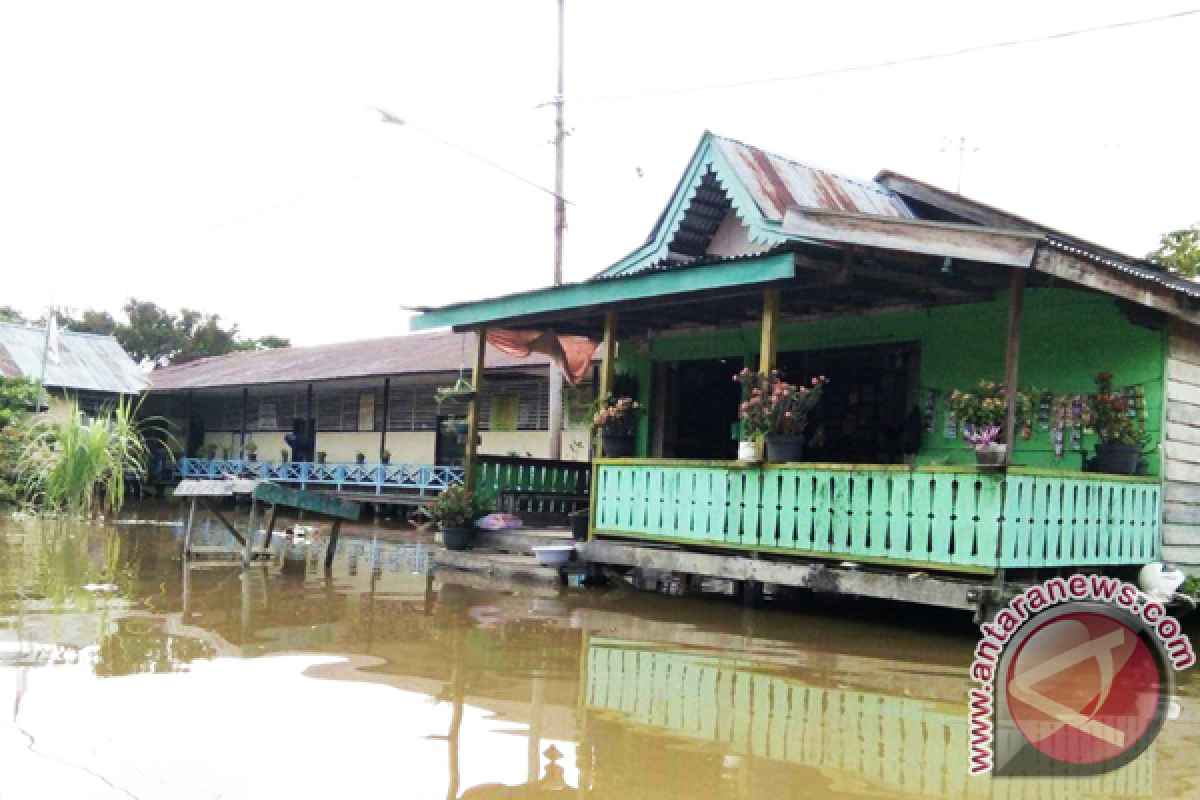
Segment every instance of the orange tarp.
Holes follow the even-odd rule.
[[[576,385],[586,376],[599,343],[583,336],[559,335],[551,332],[495,330],[487,332],[487,340],[490,345],[513,357],[524,358],[536,353],[547,356],[559,366],[569,384]]]

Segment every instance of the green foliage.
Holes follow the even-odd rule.
[[[38,388],[36,383],[24,377],[8,378],[0,377],[0,430],[20,422],[37,401]]]
[[[1200,575],[1191,575],[1186,578],[1179,590],[1180,593],[1194,597],[1200,595]]]
[[[27,324],[27,321],[21,312],[11,306],[0,306],[0,322],[23,324]]]
[[[1159,247],[1146,256],[1149,260],[1164,267],[1170,272],[1174,272],[1189,278],[1196,278],[1200,272],[1200,223],[1185,229],[1166,233],[1161,236]]]
[[[494,496],[486,490],[470,491],[461,485],[455,485],[444,490],[430,507],[430,514],[444,527],[458,528],[471,526],[475,521],[491,512],[495,505]]]
[[[86,422],[76,407],[72,406],[70,416],[63,422],[40,426],[35,429],[20,459],[18,473],[23,492],[44,509],[78,515],[89,515],[100,508],[113,513],[123,507],[127,479],[144,480],[148,455],[142,428],[154,424],[154,420],[138,420],[136,403],[123,398],[117,405],[105,408],[92,422]]]
[[[22,424],[30,408],[37,402],[37,384],[23,377],[13,378],[0,377],[0,505],[17,505],[21,499],[17,484],[17,474],[20,455],[26,445],[26,430]]]
[[[948,405],[956,414],[960,423],[976,428],[1003,427],[1006,421],[1007,405],[1004,386],[991,381],[981,381],[976,388],[969,390],[952,390],[948,399]],[[1015,427],[1019,430],[1024,423],[1031,418],[1036,400],[1042,392],[1035,388],[1021,388],[1017,390]]]
[[[827,379],[823,376],[814,377],[809,386],[798,386],[783,381],[777,369],[767,373],[756,372],[744,367],[734,378],[742,387],[742,401],[739,407],[739,417],[742,423],[743,435],[748,438],[779,435],[792,436],[802,434],[807,425],[807,419],[820,401]]]
[[[597,400],[593,411],[592,424],[594,432],[613,435],[628,435],[634,433],[638,419],[645,414],[645,409],[635,400],[627,396],[616,397],[608,395]]]
[[[1107,444],[1136,445],[1145,445],[1148,438],[1137,423],[1136,415],[1131,415],[1132,409],[1128,398],[1113,389],[1113,374],[1109,372],[1101,372],[1095,378],[1097,393],[1089,398],[1089,412],[1091,423],[1101,441]]]

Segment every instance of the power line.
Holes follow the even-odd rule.
[[[1139,26],[1184,18],[1200,14],[1200,9],[1191,9],[1158,16],[1075,29],[1033,37],[996,42],[922,55],[903,57],[865,64],[831,68],[784,76],[776,76],[720,83],[579,98],[570,100],[574,104],[608,102],[612,101],[735,89],[838,75],[872,71],[918,63],[949,59],[978,53],[1077,37],[1099,32]]]

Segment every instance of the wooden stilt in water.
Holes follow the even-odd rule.
[[[334,519],[331,530],[330,537],[325,558],[325,568],[327,572],[331,569],[338,542],[342,520],[340,519]]]
[[[185,531],[183,549],[183,556],[185,563],[189,555],[194,529],[198,498],[194,496],[191,499],[187,525]]]
[[[253,548],[255,536],[255,529],[258,503],[257,499],[252,498],[246,535],[245,537],[244,564],[249,564],[253,559]]]
[[[273,534],[278,512],[278,505],[272,505],[268,519],[265,534],[265,539],[263,549],[269,551],[272,541]]]

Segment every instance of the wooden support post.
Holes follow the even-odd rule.
[[[251,502],[246,534],[245,538],[244,559],[244,564],[250,564],[254,557],[253,548],[255,540],[255,531],[258,503],[258,499],[252,498]]]
[[[1004,434],[1006,444],[1005,464],[1011,463],[1017,438],[1016,421],[1017,397],[1019,389],[1019,363],[1022,339],[1021,332],[1024,290],[1026,281],[1025,271],[1021,268],[1013,268],[1011,276],[1008,315],[1005,380],[1006,414]]]
[[[183,560],[186,562],[188,558],[194,531],[195,521],[198,499],[195,495],[191,499],[187,525],[185,530],[183,550]]]
[[[245,545],[245,540],[232,524],[220,511],[216,506],[205,500],[204,502],[205,508],[215,516],[225,526],[227,530],[237,541],[240,545]]]
[[[383,423],[381,427],[379,454],[379,459],[381,465],[386,451],[386,443],[389,415],[390,417],[390,377],[385,377],[383,387]]]
[[[273,533],[277,518],[278,510],[279,506],[276,504],[271,506],[265,533],[265,539],[263,547],[264,550],[269,550],[272,542]]]
[[[603,341],[601,351],[602,355],[597,396],[600,400],[607,397],[612,393],[615,376],[615,364],[617,344],[617,332],[618,315],[616,311],[605,312]],[[599,455],[603,456],[602,440],[598,437],[594,448]]]
[[[342,519],[334,519],[333,521],[325,559],[325,568],[327,572],[331,569],[339,538]]]
[[[482,391],[487,343],[486,328],[482,327],[475,330],[477,339],[472,376],[472,385],[475,391],[468,408],[468,426],[466,447],[464,457],[464,484],[468,490],[473,490],[475,485]]]
[[[774,367],[776,359],[778,319],[780,306],[780,293],[778,289],[769,289],[764,292],[764,299],[759,362],[759,371],[763,373],[769,373]]]
[[[248,387],[244,387],[242,391],[242,403],[241,416],[240,437],[239,446],[242,451],[238,454],[238,458],[245,458],[244,450],[246,439],[248,416],[248,395],[249,391]]]

